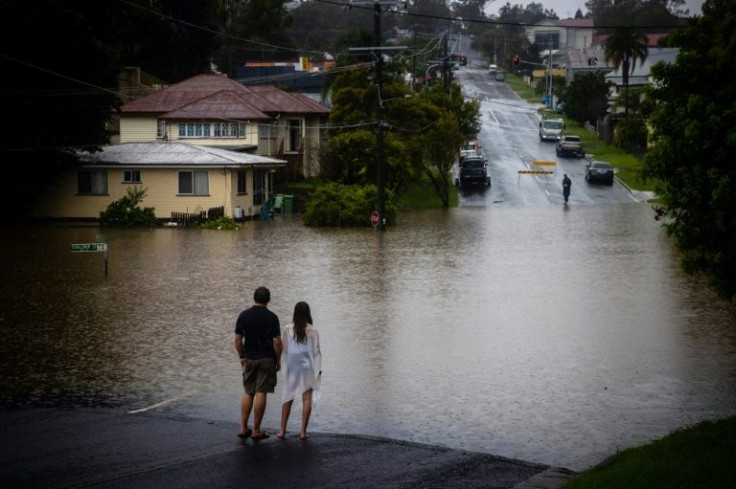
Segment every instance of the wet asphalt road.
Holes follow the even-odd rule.
[[[0,486],[4,488],[139,487],[154,488],[298,487],[303,488],[505,488],[524,487],[525,482],[545,472],[547,466],[483,454],[369,437],[322,434],[314,434],[304,443],[294,434],[283,441],[272,436],[263,441],[241,440],[236,436],[238,424],[197,419],[187,419],[151,414],[133,414],[109,409],[39,409],[7,410],[0,411],[0,435],[3,441]]]

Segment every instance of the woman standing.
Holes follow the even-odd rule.
[[[292,323],[286,326],[282,332],[283,349],[282,356],[282,371],[284,375],[285,383],[282,395],[282,412],[279,432],[276,438],[285,439],[286,429],[294,398],[301,393],[302,400],[302,418],[299,438],[303,441],[308,438],[307,429],[313,405],[315,408],[320,396],[321,370],[321,355],[318,331],[313,327],[311,314],[309,305],[302,301],[295,305]]]

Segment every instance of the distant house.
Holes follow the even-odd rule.
[[[545,19],[533,25],[526,28],[527,39],[532,43],[536,43],[540,47],[540,51],[557,50],[570,48],[575,49],[584,49],[590,47],[593,42],[594,26],[593,19],[566,19],[562,20],[552,19]]]
[[[649,48],[646,60],[643,63],[638,60],[629,75],[628,82],[629,89],[635,89],[643,87],[652,83],[651,76],[651,69],[654,64],[661,62],[671,64],[675,62],[680,48]],[[619,66],[617,70],[612,71],[605,76],[606,81],[612,82],[611,91],[609,97],[609,102],[613,105],[618,101],[623,87],[623,67]]]
[[[124,196],[130,186],[140,186],[148,190],[142,206],[154,207],[157,218],[168,221],[173,213],[195,213],[222,206],[226,215],[232,217],[256,217],[273,190],[275,172],[282,172],[282,178],[313,177],[319,170],[319,152],[326,139],[323,130],[329,109],[303,95],[284,91],[272,86],[246,86],[220,75],[200,75],[170,86],[158,86],[122,106],[119,112],[119,143],[103,147],[101,152],[80,154],[82,167],[58,180],[32,214],[39,218],[78,219],[97,219],[110,203]]]

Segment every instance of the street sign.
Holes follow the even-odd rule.
[[[373,211],[371,215],[371,225],[374,227],[378,226],[380,217],[378,211]]]
[[[86,244],[71,244],[71,252],[107,252],[107,243],[88,243]]]

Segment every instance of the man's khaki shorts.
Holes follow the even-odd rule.
[[[277,382],[277,374],[275,362],[272,358],[265,358],[263,359],[246,359],[245,363],[245,367],[243,371],[243,384],[246,393],[252,395],[257,392],[266,393],[273,393]]]

